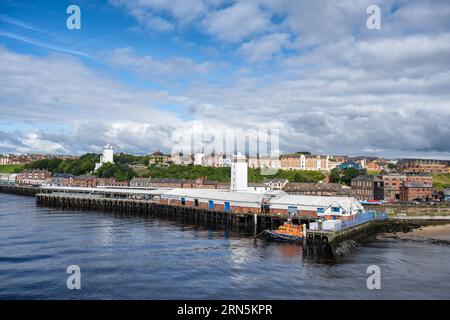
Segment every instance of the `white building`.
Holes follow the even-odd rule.
[[[1,173],[0,174],[0,182],[7,183],[15,183],[17,175],[18,174]]]
[[[113,156],[113,147],[110,145],[108,144],[104,147],[103,152],[100,158],[100,162],[95,164],[95,171],[99,169],[103,164],[108,163],[114,163]]]
[[[203,159],[205,155],[202,153],[196,153],[194,156],[194,165],[199,165],[200,167],[203,163]]]
[[[247,192],[248,190],[247,175],[248,177],[248,169],[246,159],[246,157],[239,153],[233,156],[231,167],[231,180],[230,191],[243,191]]]
[[[258,168],[265,169],[281,169],[281,161],[278,157],[266,156],[256,156],[252,157],[248,157],[248,167],[254,169],[260,169]]]
[[[0,165],[4,165],[9,164],[9,155],[0,155]]]
[[[232,159],[228,157],[224,156],[219,158],[219,167],[231,167],[231,165]]]
[[[297,216],[314,214],[318,217],[328,216],[347,217],[363,212],[363,207],[355,198],[300,195],[289,195],[284,192],[279,190],[262,193],[252,192],[235,192],[224,190],[190,189],[178,189],[167,190],[160,195],[164,203],[191,206],[195,206],[212,209],[217,208],[221,210],[229,211],[252,212],[257,213],[260,209],[263,203],[276,212],[283,213],[289,212]]]
[[[171,160],[173,164],[180,165],[188,165],[193,164],[193,157],[190,155],[184,155],[179,153],[175,153],[171,155]]]
[[[221,153],[217,153],[219,154],[207,154],[203,156],[202,160],[202,164],[203,166],[214,167],[230,167],[231,165],[231,159],[223,154]]]

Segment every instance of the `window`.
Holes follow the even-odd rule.
[[[297,207],[295,206],[288,206],[288,211],[289,215],[296,215],[297,213]]]
[[[332,207],[331,210],[333,213],[339,213],[340,212],[340,208],[338,207]]]
[[[322,213],[323,215],[324,211],[324,208],[317,208],[317,213]]]
[[[194,204],[195,206],[199,206],[199,200],[198,199],[194,199]]]

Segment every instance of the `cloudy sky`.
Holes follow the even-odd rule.
[[[35,152],[77,154],[100,151],[103,144],[112,143],[118,152],[147,153],[160,149],[168,152],[174,147],[173,131],[201,126],[206,130],[278,129],[280,133],[280,149],[284,152],[303,150],[326,154],[371,155],[394,157],[421,157],[450,158],[450,1],[368,0],[317,1],[301,0],[170,0],[49,1],[3,0],[0,4],[0,153]],[[81,8],[81,30],[70,30],[66,27],[67,7],[75,3]],[[381,30],[369,30],[366,25],[367,7],[376,3],[381,9]]]

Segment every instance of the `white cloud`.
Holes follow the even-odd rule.
[[[169,78],[175,78],[181,76],[192,76],[192,74],[205,74],[211,72],[215,66],[211,63],[205,62],[196,63],[194,60],[182,57],[176,57],[164,59],[155,59],[154,57],[147,55],[137,55],[133,49],[129,47],[124,48],[118,48],[111,51],[105,55],[108,62],[115,66],[130,70],[142,76],[152,78],[163,76]]]
[[[290,45],[289,38],[289,34],[285,33],[276,33],[264,36],[258,39],[247,42],[242,45],[239,50],[239,53],[245,56],[251,62],[256,62],[256,63],[264,61],[269,60],[275,55],[281,52],[282,50]]]
[[[196,74],[208,74],[216,66],[184,57],[159,59],[147,54],[138,54],[130,48],[118,48],[105,59],[114,65],[143,75],[165,79],[183,76],[186,89],[181,97],[161,91],[133,89],[94,71],[75,60],[59,56],[45,58],[22,55],[0,48],[0,111],[5,121],[29,122],[36,127],[31,138],[23,132],[0,131],[0,148],[9,149],[12,145],[32,149],[35,141],[49,149],[61,148],[69,151],[92,150],[113,139],[124,151],[149,152],[158,147],[170,149],[170,135],[173,129],[192,125],[190,118],[220,131],[229,128],[251,129],[267,128],[280,130],[282,151],[308,149],[314,152],[389,155],[435,155],[450,157],[450,50],[450,26],[444,18],[450,7],[449,1],[432,1],[429,6],[422,3],[390,0],[379,1],[382,11],[382,30],[371,32],[365,27],[366,7],[373,1],[309,1],[267,0],[222,2],[196,1],[191,13],[186,4],[160,0],[123,1],[113,0],[114,4],[126,9],[140,24],[149,28],[147,17],[158,16],[169,31],[183,26],[210,35],[220,42],[226,42],[224,55],[237,52],[247,59],[236,65],[236,73],[206,80],[196,78]],[[63,132],[48,130],[44,124],[66,122],[67,128]],[[159,105],[176,104],[180,109],[181,115],[165,111]]]
[[[124,8],[143,26],[152,30],[163,31],[168,31],[173,29],[179,24],[186,24],[204,15],[207,11],[208,1],[198,0],[192,0],[188,1],[180,0],[110,0],[110,3],[117,7]],[[162,17],[163,14],[169,17]]]
[[[31,150],[42,148],[52,151],[58,149],[69,152],[85,150],[91,140],[102,143],[111,139],[118,141],[126,137],[130,146],[136,146],[137,137],[145,137],[149,139],[147,144],[159,143],[165,139],[176,126],[182,122],[175,113],[159,109],[155,104],[173,101],[169,95],[163,92],[136,90],[109,79],[86,67],[76,60],[61,56],[52,56],[45,58],[18,54],[0,47],[0,111],[2,115],[1,123],[22,122],[34,126],[37,130],[30,132],[10,132],[10,135],[18,137],[23,147]],[[14,141],[3,131],[4,144]],[[50,128],[54,125],[61,129],[56,135]],[[70,141],[64,145],[64,141]]]
[[[213,35],[220,40],[231,42],[238,42],[252,35],[264,33],[271,26],[270,15],[260,9],[257,3],[250,1],[242,1],[236,3],[232,6],[225,8],[221,10],[212,12],[204,19],[203,24],[206,28],[207,32]]]

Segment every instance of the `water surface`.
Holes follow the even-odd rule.
[[[402,299],[431,298],[450,299],[450,246],[404,242],[378,241],[366,244],[337,264],[324,264],[304,259],[301,246],[267,241],[260,239],[255,244],[252,236],[242,233],[189,225],[157,218],[92,212],[78,212],[36,207],[34,198],[0,194],[0,299],[350,299]],[[68,290],[66,286],[66,268],[70,265],[78,265],[81,269],[81,290]],[[366,285],[367,275],[366,270],[369,265],[378,265],[381,269],[381,290],[368,290]]]

